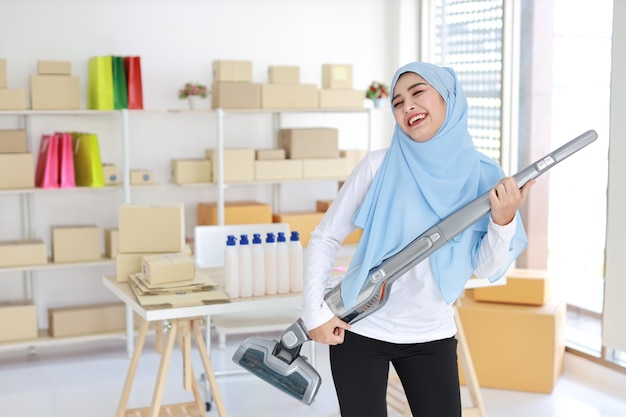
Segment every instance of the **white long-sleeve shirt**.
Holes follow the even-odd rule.
[[[456,334],[453,309],[442,297],[434,278],[429,259],[425,259],[394,282],[387,303],[377,311],[352,325],[351,331],[364,336],[393,343],[419,343],[451,337]],[[384,149],[371,152],[361,161],[344,184],[322,220],[313,232],[307,247],[304,290],[304,309],[302,318],[307,329],[314,329],[331,319],[334,315],[324,300],[325,292],[338,282],[329,279],[342,241],[356,229],[352,222],[355,213],[362,203],[386,153]],[[507,257],[509,246],[516,229],[516,221],[504,226],[497,225],[490,220],[486,236],[482,241],[478,253],[475,275],[479,277],[487,277],[493,274]]]

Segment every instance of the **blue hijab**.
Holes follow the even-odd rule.
[[[342,284],[342,297],[347,309],[353,306],[371,268],[398,252],[423,232],[442,219],[492,188],[505,174],[495,161],[476,150],[468,130],[467,118],[468,104],[455,73],[452,69],[415,61],[402,67],[394,75],[391,86],[392,92],[399,77],[406,72],[416,73],[437,90],[446,102],[446,118],[441,128],[433,138],[425,142],[415,142],[396,124],[390,146],[361,206],[354,216],[354,224],[364,230]],[[487,230],[489,219],[487,215],[429,257],[433,273],[444,300],[450,304],[461,294],[467,281],[473,275],[479,245]],[[509,260],[489,279],[496,280],[502,276],[517,256],[525,249],[527,242],[525,231],[518,214],[516,232],[509,249]]]

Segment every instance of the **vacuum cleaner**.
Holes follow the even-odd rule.
[[[352,324],[366,317],[381,308],[387,301],[393,282],[490,212],[489,192],[486,192],[460,209],[454,212],[424,232],[396,254],[386,259],[369,271],[368,276],[359,293],[353,307],[346,308],[342,300],[340,282],[326,293],[324,299],[333,313],[345,322]],[[312,404],[321,384],[320,375],[300,352],[302,346],[309,338],[303,322],[300,318],[285,330],[278,341],[253,337],[246,339],[238,348],[233,357],[234,362],[278,389],[308,405]],[[519,172],[514,176],[520,188],[529,181],[541,175],[560,162],[597,139],[597,132],[589,130]]]

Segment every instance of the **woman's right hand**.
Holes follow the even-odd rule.
[[[347,323],[335,316],[325,323],[313,329],[308,332],[310,338],[315,342],[331,345],[335,345],[343,343],[344,339],[345,331],[351,328],[350,324]]]

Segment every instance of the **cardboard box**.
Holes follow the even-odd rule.
[[[0,89],[6,89],[7,87],[7,63],[6,59],[2,58],[0,58]]]
[[[213,109],[221,108],[224,109],[257,109],[261,108],[261,101],[262,91],[261,84],[236,82],[214,82],[212,85],[212,92],[211,97],[212,103],[211,105]]]
[[[294,108],[305,109],[317,108],[319,104],[318,90],[316,85],[312,84],[263,84],[261,87],[261,108],[268,109],[290,109]]]
[[[31,153],[15,153],[11,154],[0,154],[0,189],[30,189],[35,187],[35,182],[34,175],[35,171],[33,157]]]
[[[300,84],[300,68],[297,66],[282,66],[274,65],[268,67],[268,82],[271,84]]]
[[[56,61],[38,60],[38,67],[37,71],[38,75],[71,75],[71,61]]]
[[[223,149],[223,182],[237,182],[254,181],[254,172],[255,150],[251,148],[241,148],[239,149],[232,148],[228,149]],[[211,161],[212,165],[212,178],[213,182],[218,182],[218,176],[217,149],[205,149],[205,157]]]
[[[25,240],[0,241],[0,267],[15,267],[48,264],[46,244],[41,240],[35,239]]]
[[[118,229],[108,228],[104,230],[105,244],[105,257],[112,259],[115,259],[118,253],[118,244],[119,240]]]
[[[121,182],[121,178],[120,178],[117,166],[114,164],[107,163],[103,163],[102,167],[105,185],[119,185]]]
[[[475,288],[473,294],[475,301],[490,302],[540,306],[545,304],[551,298],[550,281],[546,270],[528,269],[512,269],[506,273],[506,285],[496,285],[487,287]]]
[[[135,253],[122,253],[118,252],[116,258],[116,278],[118,282],[127,282],[129,279],[129,275],[137,273],[141,273],[142,269],[142,260],[144,256],[149,256],[155,254],[151,252]]]
[[[130,170],[130,185],[147,185],[154,184],[154,174],[151,170],[140,169],[136,170]]]
[[[320,158],[318,159],[303,159],[303,179],[321,179],[325,178],[332,179],[345,179],[350,173],[346,158]]]
[[[171,163],[172,173],[172,181],[177,184],[198,183],[212,182],[212,163],[211,159],[201,158],[195,159],[173,159]]]
[[[250,83],[252,80],[252,61],[244,60],[215,60],[213,63],[213,81],[226,82],[246,82]]]
[[[255,161],[255,180],[260,181],[270,181],[293,180],[302,179],[303,175],[302,160],[295,160],[285,159],[283,160],[259,160]]]
[[[312,232],[317,226],[323,217],[325,213],[317,212],[285,212],[281,213],[273,213],[273,223],[285,223],[289,224],[289,229],[292,231],[299,231],[301,243],[303,247],[307,246]]]
[[[280,148],[285,149],[287,159],[326,158],[336,158],[339,156],[338,139],[338,129],[334,128],[287,128],[279,130],[278,139]]]
[[[38,110],[76,110],[80,108],[80,99],[79,78],[76,76],[62,75],[30,75],[31,109]]]
[[[352,68],[352,64],[322,64],[322,89],[353,89]]]
[[[276,149],[257,149],[255,152],[255,160],[282,160],[286,158],[286,153],[284,149],[278,148]]]
[[[362,90],[342,89],[321,89],[319,92],[319,107],[331,109],[334,108],[340,109],[349,108],[364,108],[364,102],[365,94]]]
[[[0,153],[28,153],[28,147],[27,134],[25,129],[16,129],[14,130],[0,130]]]
[[[555,300],[551,301],[540,307],[477,302],[466,296],[457,300],[457,307],[480,386],[484,387],[546,393],[550,393],[562,373],[565,347],[564,342],[564,330],[566,315],[566,303]],[[461,383],[466,383],[461,371]]]
[[[64,337],[114,332],[123,331],[126,327],[126,311],[125,304],[121,303],[103,303],[91,305],[55,308],[48,309],[49,328],[48,329],[49,336],[54,337]],[[139,316],[135,314],[135,319],[134,323],[139,323]]]
[[[137,253],[150,252],[157,253],[182,252],[185,242],[185,226],[184,207],[183,203],[149,205],[143,204],[124,204],[118,208],[118,221],[119,253]]]
[[[145,279],[152,284],[159,284],[183,281],[192,281],[195,277],[195,262],[193,256],[189,253],[185,252],[181,253],[160,254],[144,256],[142,259],[142,272]]]
[[[88,225],[90,226],[54,226],[51,228],[52,238],[52,259],[54,263],[97,261],[102,258],[100,229],[96,226]]]
[[[228,201],[224,203],[224,224],[228,225],[243,224],[261,224],[272,223],[272,209],[270,205],[254,201]],[[217,225],[217,205],[214,201],[209,203],[198,203],[197,210],[197,225]]]
[[[22,340],[35,339],[38,337],[38,330],[36,306],[28,299],[23,301],[7,302],[0,303],[0,329],[3,329],[0,333],[0,342],[6,342]]]
[[[26,93],[24,89],[0,89],[0,110],[26,110]]]

